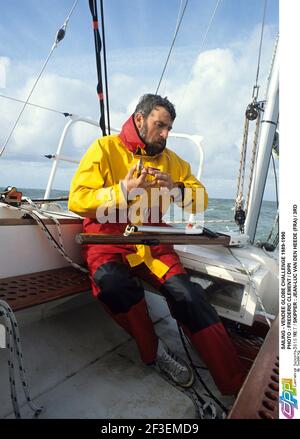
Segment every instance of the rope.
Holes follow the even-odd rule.
[[[196,417],[199,419],[217,419],[217,414],[215,406],[211,401],[206,401],[205,398],[200,395],[194,387],[191,387],[186,389],[178,385],[171,379],[161,372],[156,369],[162,378],[171,385],[191,399],[195,407]]]
[[[244,225],[249,204],[250,198],[250,192],[253,182],[257,152],[258,138],[260,130],[261,112],[262,110],[258,102],[253,102],[247,106],[245,116],[244,131],[243,138],[237,184],[237,191],[235,203],[235,221],[239,226],[241,233],[244,233]],[[248,189],[246,199],[245,210],[243,205],[244,195],[243,197],[244,188],[245,174],[249,129],[250,120],[256,120],[256,126],[253,141],[252,151],[249,175]]]
[[[18,398],[16,387],[16,379],[15,375],[18,370],[20,379],[26,400],[26,402],[36,417],[43,411],[43,407],[39,407],[34,404],[30,395],[28,383],[25,368],[23,362],[23,357],[19,329],[15,316],[11,308],[6,301],[0,300],[0,314],[4,319],[4,325],[6,329],[6,347],[9,353],[8,366],[11,397],[14,413],[16,418],[21,418],[20,408]]]
[[[240,166],[238,176],[236,201],[235,202],[235,222],[239,225],[241,233],[244,233],[244,225],[249,204],[250,198],[250,190],[253,182],[254,170],[254,166],[256,157],[261,115],[262,109],[257,102],[259,88],[258,83],[260,68],[262,46],[265,23],[267,0],[265,0],[264,5],[260,39],[255,85],[253,86],[252,99],[252,103],[248,106],[246,110],[243,141],[241,153]],[[245,174],[246,155],[249,129],[249,120],[256,120],[256,128],[254,136],[249,176],[249,182],[245,210],[243,210],[243,193]]]
[[[191,366],[200,382],[208,394],[209,397],[222,409],[224,414],[226,415],[228,411],[226,407],[223,404],[211,391],[203,380],[194,364],[190,354],[187,348],[186,341],[184,340],[187,340],[191,346],[190,342],[189,341],[184,334],[177,321],[177,325],[182,344],[184,348],[186,354],[189,360]]]
[[[35,413],[36,418],[40,414],[44,407],[38,407],[33,404],[29,393],[29,389],[24,366],[22,361],[23,356],[22,352],[18,325],[13,312],[8,304],[0,299],[0,313],[4,318],[7,337],[7,347],[9,350],[9,358],[8,362],[9,370],[9,377],[11,393],[11,398],[14,412],[16,418],[21,418],[20,409],[16,389],[15,372],[16,368],[14,352],[16,353],[21,381],[27,404]],[[35,209],[46,217],[54,221],[57,227],[59,244],[44,223],[32,210],[25,207],[16,207],[4,204],[3,207],[13,210],[17,210],[24,211],[33,218],[44,233],[46,234],[47,238],[61,255],[75,268],[87,274],[88,270],[71,260],[71,259],[67,254],[63,242],[61,228],[59,221],[54,216],[39,209],[31,200],[27,198],[26,201]]]
[[[183,393],[191,399],[195,407],[196,417],[200,419],[217,419],[217,413],[215,405],[210,401],[206,401],[205,396],[200,395],[198,391],[194,388],[195,384],[191,387],[185,388],[177,384],[167,375],[162,372],[159,368],[155,368],[155,369],[165,381]]]
[[[276,169],[275,162],[273,154],[271,155],[272,159],[273,169],[274,174],[275,186],[276,199],[277,209],[279,208],[279,199],[278,186],[278,182]]]
[[[269,234],[268,239],[267,237],[267,242],[270,242],[275,246],[275,248],[277,247],[279,240],[279,210],[277,210],[276,216],[274,220],[273,225]],[[272,243],[271,240],[272,236],[275,229],[277,229],[276,232],[276,234],[273,239],[273,241]]]
[[[43,106],[28,102],[27,101],[27,105],[35,107],[41,109],[46,110],[60,114],[66,116],[64,117],[72,116],[72,113],[62,112],[58,110]],[[26,101],[15,98],[8,96],[0,94],[0,97],[13,101],[22,103],[26,103]]]
[[[61,226],[57,218],[54,217],[54,216],[47,212],[45,216],[50,219],[56,224],[58,233],[58,236],[60,247],[64,253],[65,255],[66,253],[62,237]],[[28,200],[29,204],[33,206],[34,206],[35,209],[38,207],[34,205],[34,204],[29,198]],[[44,223],[43,226],[45,226]],[[52,235],[51,235],[52,237],[54,236]],[[47,230],[49,231],[48,228]]]
[[[75,1],[67,17],[62,26],[58,31],[55,37],[55,40],[51,49],[34,83],[24,104],[11,130],[0,152],[0,158],[5,150],[7,145],[11,138],[25,109],[38,83],[51,57],[53,52],[58,45],[60,41],[64,38],[68,22],[77,4],[78,0]]]
[[[244,132],[242,146],[241,150],[240,163],[238,175],[237,187],[237,191],[235,203],[235,214],[234,219],[236,223],[239,227],[241,233],[244,233],[244,225],[246,217],[245,212],[243,208],[243,197],[245,174],[245,170],[247,151],[248,140],[249,126],[249,120],[246,113],[245,115]]]
[[[186,0],[181,16],[176,29],[175,32],[166,60],[156,89],[155,94],[157,95],[164,75],[170,58],[176,39],[182,22],[188,3],[189,0]]]
[[[99,125],[102,131],[103,136],[106,136],[105,115],[104,103],[103,84],[102,78],[101,57],[102,43],[99,31],[98,21],[97,2],[96,0],[89,0],[89,5],[93,21],[94,38],[96,59],[97,75],[98,80],[97,89],[97,93],[99,100],[100,110],[100,114]]]
[[[245,164],[246,160],[247,144],[248,140],[249,124],[249,120],[245,115],[244,132],[241,153],[240,163],[238,175],[237,189],[236,200],[236,208],[242,207],[243,195],[243,191],[245,175]]]
[[[259,110],[258,115],[256,122],[256,125],[253,142],[252,153],[250,166],[249,177],[248,191],[247,196],[245,210],[246,215],[249,207],[250,195],[250,190],[252,185],[254,173],[254,167],[256,159],[257,152],[258,138],[260,129],[261,113]]]
[[[3,207],[13,210],[18,210],[26,212],[30,216],[35,220],[41,229],[46,235],[48,239],[56,250],[69,262],[71,266],[85,273],[88,273],[88,270],[73,261],[67,254],[63,244],[62,237],[61,229],[59,224],[58,230],[59,244],[44,223],[40,217],[34,212],[32,210],[25,207],[16,207],[5,204],[4,203]],[[43,211],[39,209],[32,203],[31,204],[36,211],[48,218],[54,221],[58,227],[58,221],[50,214]]]
[[[111,134],[110,125],[110,117],[108,91],[108,79],[107,68],[106,49],[105,30],[104,9],[103,4],[103,0],[100,0],[101,15],[101,19],[102,35],[103,46],[104,76],[105,81],[106,101],[107,122],[108,128],[108,132],[109,136]]]

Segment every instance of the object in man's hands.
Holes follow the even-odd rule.
[[[137,169],[137,177],[140,177],[143,167],[143,162],[141,157],[138,162]]]

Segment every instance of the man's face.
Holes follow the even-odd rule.
[[[172,128],[173,122],[169,113],[165,108],[161,107],[156,107],[145,119],[141,114],[137,114],[135,120],[139,133],[141,138],[145,144],[145,150],[148,155],[153,156],[159,154],[164,150],[166,146],[166,142],[169,132]]]

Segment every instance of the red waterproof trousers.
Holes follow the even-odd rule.
[[[170,264],[170,269],[161,280],[154,276],[144,264],[131,269],[122,254],[114,253],[103,254],[97,257],[90,255],[87,259],[92,275],[93,291],[112,318],[134,338],[137,344],[142,360],[147,364],[154,363],[156,356],[158,339],[155,333],[153,324],[149,316],[141,278],[159,290],[166,297],[172,316],[176,319],[207,366],[215,382],[222,394],[226,395],[237,394],[242,384],[244,376],[244,370],[233,345],[226,331],[215,310],[208,302],[200,285],[190,281],[176,253],[172,252],[166,256]]]

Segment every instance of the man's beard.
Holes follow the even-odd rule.
[[[139,134],[145,145],[145,151],[148,156],[154,156],[160,154],[165,149],[166,145],[166,140],[162,138],[159,142],[151,143],[147,142],[148,128],[146,124],[139,130]]]

